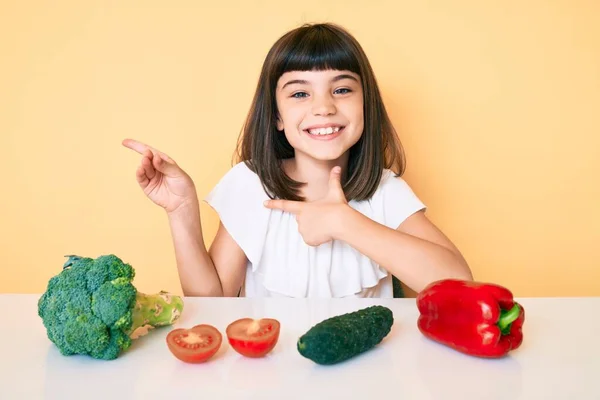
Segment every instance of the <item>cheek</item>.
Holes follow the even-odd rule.
[[[301,107],[288,107],[290,108],[285,108],[280,111],[280,115],[282,120],[283,120],[282,125],[285,129],[291,131],[295,131],[299,126],[303,120],[304,113]]]
[[[364,113],[362,107],[357,110],[356,111],[357,120],[356,123],[361,126],[365,125],[364,124]]]
[[[347,115],[351,115],[352,121],[360,133],[364,127],[364,112],[363,108],[362,103],[354,103],[348,107],[346,111]]]

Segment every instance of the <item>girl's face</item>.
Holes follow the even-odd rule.
[[[287,139],[296,152],[296,156],[300,152],[316,160],[325,161],[337,160],[360,139],[364,128],[363,111],[363,93],[359,76],[349,71],[328,70],[326,71],[294,71],[283,74],[279,79],[276,90],[276,97],[279,116],[276,129],[284,131]]]

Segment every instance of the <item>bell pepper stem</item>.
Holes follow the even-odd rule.
[[[510,331],[510,324],[518,318],[520,314],[520,307],[515,303],[513,307],[509,310],[502,310],[501,315],[498,322],[498,325],[503,335],[504,334],[508,334]]]

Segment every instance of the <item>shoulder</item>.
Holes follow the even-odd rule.
[[[389,169],[384,169],[382,173],[381,180],[379,186],[379,190],[383,190],[390,187],[397,187],[404,186],[409,187],[408,183],[407,183],[402,176],[397,176],[395,172]]]
[[[414,191],[407,181],[402,176],[398,176],[394,171],[388,169],[384,169],[377,189],[370,201],[377,201],[378,199],[387,198],[399,199],[409,197],[415,197],[416,195]]]
[[[232,167],[217,183],[205,197],[204,200],[210,205],[218,211],[228,208],[239,210],[260,208],[258,205],[262,206],[262,201],[269,199],[257,174],[244,162],[240,162]]]
[[[262,190],[262,186],[258,175],[244,162],[239,162],[229,169],[218,181],[211,192],[207,197],[211,197],[217,193],[223,192],[240,191],[251,191],[255,193],[260,193]]]
[[[239,162],[231,167],[223,176],[218,183],[235,181],[236,182],[240,181],[241,182],[247,181],[248,179],[253,180],[258,180],[258,175],[250,168],[246,162]]]
[[[391,228],[396,229],[407,218],[416,212],[427,209],[424,203],[419,197],[404,178],[396,175],[394,171],[385,168],[382,173],[381,179],[378,187],[372,198],[365,202],[361,208],[369,210],[375,220]]]

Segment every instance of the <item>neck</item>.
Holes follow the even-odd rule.
[[[286,174],[296,181],[307,183],[301,190],[301,194],[306,198],[306,201],[315,201],[325,196],[328,191],[330,174],[333,167],[338,166],[342,167],[342,176],[344,176],[348,160],[348,154],[346,153],[341,157],[335,160],[317,160],[301,153],[297,152],[294,158],[289,159],[284,163],[284,167]]]

